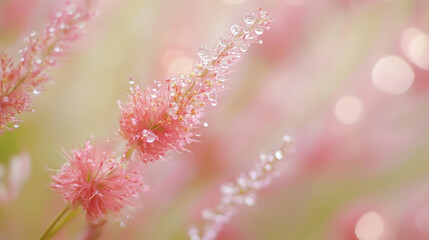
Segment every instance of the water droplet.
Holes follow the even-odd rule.
[[[9,101],[9,97],[8,96],[4,96],[2,100],[5,104],[6,103]]]
[[[226,81],[226,77],[224,75],[220,75],[219,74],[218,79],[220,82],[225,82]]]
[[[244,53],[245,52],[248,50],[247,43],[243,42],[245,43],[240,44],[240,51]]]
[[[261,152],[259,155],[259,158],[262,163],[265,163],[266,162],[268,157],[267,158],[267,154],[265,152]]]
[[[35,57],[35,63],[37,64],[41,64],[42,62],[42,61],[39,57]]]
[[[23,58],[22,56],[20,59],[20,62],[24,62],[25,60],[24,56]]]
[[[122,102],[119,100],[117,100],[117,104],[120,110],[121,109],[122,111]]]
[[[55,15],[57,18],[61,18],[62,17],[62,13],[60,12],[56,12]]]
[[[135,82],[133,77],[130,77],[129,80],[129,84],[133,85]]]
[[[61,48],[59,47],[55,47],[54,50],[54,52],[59,53],[61,52]]]
[[[14,124],[14,128],[18,128],[20,126],[20,122],[15,122]]]
[[[249,12],[245,14],[244,19],[245,23],[248,24],[253,24],[256,20],[256,15],[253,13]]]
[[[79,29],[83,29],[85,26],[85,22],[81,21],[78,22],[74,25]]]
[[[272,166],[270,164],[266,164],[264,167],[265,170],[267,171],[271,171],[272,170]]]
[[[39,87],[35,87],[33,90],[33,94],[37,95],[41,93],[42,89]]]
[[[233,35],[237,35],[239,33],[240,29],[241,28],[237,25],[233,25],[231,28],[231,32]]]
[[[208,127],[208,122],[204,122],[203,125],[204,127]]]
[[[255,197],[250,195],[248,197],[247,195],[244,199],[245,204],[248,206],[253,206],[255,203]]]
[[[36,31],[32,31],[30,34],[31,37],[35,37],[36,35]]]
[[[219,40],[219,45],[222,47],[226,47],[228,43],[228,41],[225,37],[221,37]]]
[[[146,142],[149,143],[153,143],[156,139],[156,135],[151,131],[146,129],[144,130],[143,131],[143,137],[144,137]]]
[[[210,52],[208,48],[206,47],[200,47],[198,51],[198,55],[200,56],[201,60],[203,60],[205,62],[210,61]]]
[[[108,138],[107,137],[106,142],[110,142],[110,139]]]
[[[71,4],[68,4],[65,8],[66,12],[70,15],[74,13],[76,10],[76,9],[75,5]]]
[[[263,44],[263,40],[259,40],[258,42],[259,44]]]
[[[127,225],[123,222],[120,222],[120,226],[121,228],[125,228],[126,226]]]
[[[256,27],[255,32],[257,35],[262,35],[264,31],[263,28],[257,28]]]
[[[192,240],[193,240],[193,236],[198,236],[199,232],[199,230],[195,227],[191,227],[190,229],[189,227],[188,233],[191,237]]]
[[[227,195],[231,195],[235,193],[236,193],[236,189],[234,185],[231,183],[226,183],[224,184],[220,187],[220,189],[222,194]]]
[[[212,100],[214,101],[211,101],[211,106],[215,107],[216,105],[217,107],[218,103],[216,100]]]
[[[51,26],[51,27],[48,28],[48,30],[51,34],[52,33],[55,31],[55,28]]]
[[[276,159],[280,160],[284,158],[284,152],[281,150],[279,150],[274,153],[276,154],[274,154]]]

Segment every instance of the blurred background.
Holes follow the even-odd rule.
[[[270,151],[278,147],[284,133],[293,136],[296,142],[296,153],[279,167],[283,175],[273,181],[270,187],[260,192],[254,207],[241,207],[217,239],[276,240],[342,239],[346,240],[429,239],[429,1],[425,0],[191,0],[172,1],[162,0],[99,0],[100,15],[87,25],[86,32],[66,61],[52,72],[53,81],[35,101],[36,112],[22,114],[23,123],[14,131],[0,136],[0,162],[7,173],[11,156],[25,152],[31,157],[31,172],[14,201],[0,205],[0,239],[33,239],[39,237],[66,204],[60,195],[49,189],[51,169],[58,169],[65,160],[61,153],[62,149],[81,148],[86,140],[101,141],[109,140],[123,144],[114,133],[118,127],[119,113],[116,100],[125,100],[129,87],[128,78],[133,75],[139,85],[145,86],[172,74],[186,74],[191,68],[199,47],[216,45],[219,36],[228,34],[231,25],[243,23],[243,14],[261,7],[269,11],[274,19],[273,27],[263,35],[264,45],[254,45],[229,77],[229,89],[224,92],[217,107],[209,109],[205,120],[210,125],[197,131],[202,134],[200,141],[189,146],[192,153],[171,154],[166,160],[146,165],[145,179],[152,189],[141,197],[141,205],[122,229],[117,222],[109,221],[103,230],[101,239],[186,239],[189,225],[202,222],[201,209],[216,205],[220,198],[219,185],[250,169],[262,150]],[[22,44],[22,38],[32,30],[42,28],[57,5],[57,0],[0,0],[0,48],[13,55]],[[86,219],[81,215],[59,232],[55,239],[76,239],[84,229]]]

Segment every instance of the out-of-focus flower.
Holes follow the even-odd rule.
[[[17,198],[19,192],[21,188],[24,183],[28,178],[31,169],[30,164],[30,159],[28,154],[22,153],[22,154],[11,157],[8,175],[6,184],[0,184],[0,203],[4,204],[12,201]],[[0,165],[0,179],[4,179],[3,178],[5,174],[5,170],[4,166]]]
[[[69,161],[64,164],[57,174],[53,178],[53,182],[50,186],[63,195],[73,208],[81,205],[86,212],[87,219],[91,222],[97,222],[110,213],[120,218],[120,211],[126,206],[134,206],[140,194],[145,188],[142,177],[137,168],[132,169],[127,163],[123,163],[115,158],[115,154],[103,152],[103,148],[95,147],[88,141],[83,150],[76,149],[72,151],[72,155],[67,157]]]
[[[231,182],[227,182],[220,187],[222,197],[220,203],[211,210],[203,210],[202,215],[205,220],[205,222],[201,230],[195,227],[191,227],[188,232],[189,236],[191,240],[215,240],[223,225],[228,222],[238,206],[243,205],[252,206],[255,204],[257,191],[264,187],[270,186],[271,180],[276,174],[274,170],[276,163],[284,159],[286,153],[293,152],[293,141],[291,137],[285,136],[281,147],[272,154],[261,153],[258,160],[255,164],[254,168],[250,170],[248,174],[240,174],[237,178],[235,183]]]
[[[200,125],[204,110],[204,106],[208,103],[213,106],[217,106],[218,95],[225,87],[226,74],[231,70],[232,65],[239,61],[242,54],[246,52],[251,44],[257,42],[262,43],[262,39],[258,41],[259,35],[263,34],[264,30],[269,29],[272,21],[265,10],[259,10],[258,14],[248,13],[244,16],[245,26],[232,25],[230,34],[227,38],[221,37],[217,46],[210,50],[206,47],[201,47],[198,52],[200,59],[194,65],[188,76],[172,77],[167,78],[165,82],[156,81],[154,88],[148,88],[142,91],[137,87],[130,93],[130,100],[124,108],[120,107],[122,111],[119,133],[128,141],[128,147],[137,149],[143,162],[152,161],[162,158],[169,150],[182,151],[185,145],[193,141],[194,134],[192,130]]]
[[[32,100],[32,95],[39,95],[43,90],[43,84],[49,80],[47,73],[54,66],[55,66],[60,58],[71,49],[73,43],[79,36],[81,31],[84,27],[87,20],[95,14],[91,9],[94,0],[78,0],[74,1],[69,1],[63,10],[56,12],[54,18],[46,26],[42,33],[32,32],[25,39],[24,47],[19,50],[19,60],[16,64],[6,53],[2,53],[0,59],[0,134],[4,133],[4,129],[12,129],[6,125],[11,122],[13,122],[14,127],[19,127],[20,120],[14,116],[24,111],[31,111],[30,107]]]

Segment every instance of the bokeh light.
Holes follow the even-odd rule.
[[[401,43],[402,50],[406,56],[407,55],[410,60],[419,67],[426,70],[429,70],[429,35],[416,28],[409,28],[403,33]]]
[[[352,124],[357,122],[360,118],[362,114],[362,110],[363,106],[361,101],[357,98],[353,96],[344,96],[337,101],[335,105],[335,114],[339,121],[340,121],[347,124]]]
[[[381,58],[376,64],[373,69],[372,74],[373,81],[376,87],[382,91],[386,93],[396,95],[401,94],[407,91],[411,86],[414,80],[414,72],[406,61],[401,58],[397,56],[392,55]]]
[[[375,212],[371,211],[366,213],[360,217],[355,227],[355,231],[356,237],[360,240],[377,240],[381,238],[385,230],[385,223],[381,215]]]

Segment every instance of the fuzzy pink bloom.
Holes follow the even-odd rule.
[[[109,213],[118,214],[120,210],[129,205],[133,207],[140,194],[145,188],[141,175],[137,170],[133,170],[116,159],[114,154],[108,154],[101,148],[94,147],[88,140],[83,150],[73,150],[71,156],[68,156],[68,163],[65,163],[59,171],[53,178],[53,182],[50,186],[63,195],[68,202],[74,207],[81,205],[86,212],[87,219],[91,222],[96,222],[102,219]]]
[[[16,64],[6,53],[1,54],[0,79],[0,135],[7,129],[12,130],[6,125],[10,122],[13,122],[15,127],[18,127],[20,120],[14,116],[24,111],[31,111],[32,94],[36,95],[43,91],[43,84],[49,80],[47,73],[54,66],[61,57],[71,49],[73,43],[79,36],[82,29],[89,18],[94,15],[91,6],[94,0],[77,0],[72,2],[68,2],[64,9],[55,13],[54,17],[41,34],[34,31],[29,34],[25,39],[25,45],[19,52],[19,60]]]
[[[178,151],[183,150],[185,145],[193,141],[194,134],[193,130],[200,125],[204,110],[204,106],[208,103],[213,106],[217,105],[217,96],[225,87],[226,74],[230,71],[232,65],[239,61],[242,54],[246,52],[251,44],[257,42],[262,43],[258,38],[265,30],[270,28],[271,20],[265,10],[259,10],[258,14],[248,13],[244,16],[245,25],[240,27],[236,25],[232,26],[230,36],[220,38],[219,44],[210,50],[204,46],[200,48],[198,54],[200,58],[194,65],[188,76],[172,77],[167,78],[165,82],[155,82],[155,87],[141,90],[137,87],[130,93],[130,100],[122,110],[119,133],[128,141],[128,148],[137,149],[143,161],[152,161],[161,158],[170,150]]]

